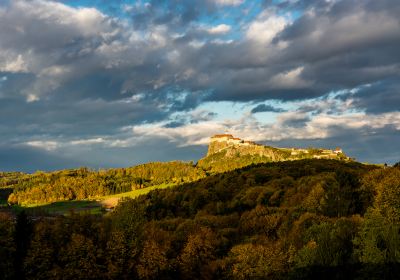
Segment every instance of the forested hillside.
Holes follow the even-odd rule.
[[[354,160],[349,157],[339,148],[335,150],[312,148],[303,149],[301,148],[278,148],[264,145],[234,137],[230,134],[222,134],[218,135],[215,135],[210,138],[207,155],[198,161],[198,166],[206,171],[210,174],[215,174],[241,168],[252,164],[307,159],[331,159],[345,161],[350,161]]]
[[[158,162],[149,163],[127,168],[119,168],[96,171],[84,168],[51,172],[37,172],[31,175],[17,172],[5,173],[0,173],[0,188],[7,189],[7,193],[12,189],[12,193],[8,198],[8,204],[29,205],[35,205],[63,201],[96,199],[101,197],[164,184],[176,185],[196,181],[207,176],[230,171],[254,164],[291,160],[308,159],[315,157],[347,161],[351,161],[343,152],[335,153],[331,150],[317,149],[284,149],[261,145],[251,142],[247,143],[231,144],[224,142],[211,141],[207,155],[195,164],[186,162],[175,161],[162,163]]]
[[[0,178],[0,184],[13,189],[13,193],[8,197],[8,202],[12,204],[24,204],[47,203],[56,201],[90,199],[107,195],[120,193],[155,185],[164,184],[177,184],[195,181],[205,176],[205,172],[201,169],[197,168],[191,163],[175,161],[163,163],[159,162],[150,163],[128,168],[111,169],[96,171],[85,168],[70,170],[65,170],[47,173],[43,172],[37,172],[31,175],[18,173]]]
[[[45,218],[32,222],[22,212],[14,223],[11,216],[2,216],[0,226],[0,269],[4,278],[23,277],[27,279],[398,279],[400,257],[400,168],[382,168],[330,160],[303,160],[255,165],[205,178],[169,189],[153,191],[134,200],[128,199],[118,205],[113,212],[105,216],[90,215],[49,218]]]

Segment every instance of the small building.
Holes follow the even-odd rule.
[[[231,139],[233,139],[233,136],[230,134],[218,134],[211,137],[211,142],[226,142],[230,140]]]
[[[233,144],[239,144],[243,143],[243,140],[239,138],[230,138],[228,141],[228,143]]]
[[[343,153],[342,149],[339,147],[337,147],[334,151],[335,154]]]
[[[247,146],[253,145],[256,144],[252,141],[243,141],[242,145]]]

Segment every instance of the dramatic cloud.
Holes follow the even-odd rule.
[[[276,108],[270,105],[266,104],[259,104],[251,110],[251,113],[267,112],[274,112],[276,113],[285,112],[285,110],[280,108]]]
[[[103,151],[117,149],[121,159],[113,158],[106,166],[153,160],[156,153],[146,155],[138,150],[138,143],[157,146],[167,141],[169,149],[177,148],[184,159],[191,158],[188,146],[204,145],[211,134],[227,130],[260,141],[321,141],[328,144],[333,139],[353,139],[357,133],[375,146],[379,132],[386,139],[398,139],[400,106],[400,2],[396,0],[290,1],[196,0],[192,1],[164,0],[139,1],[130,3],[123,1],[88,1],[14,0],[0,2],[0,145],[4,152],[7,146],[18,155],[27,150],[32,157],[42,154],[61,164],[64,159],[67,167],[72,163],[92,165],[109,160]],[[131,149],[140,154],[134,161],[129,161],[123,149]],[[377,160],[389,158],[390,152],[380,148]],[[368,157],[357,150],[357,155],[373,160],[372,152]],[[17,165],[1,163],[0,169]],[[172,155],[158,160],[176,159]],[[67,153],[68,157],[54,156]],[[86,160],[89,155],[94,161]],[[274,114],[256,114],[262,112]]]

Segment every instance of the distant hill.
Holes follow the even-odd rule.
[[[271,162],[306,159],[332,159],[346,161],[352,161],[339,147],[334,150],[310,148],[306,149],[296,148],[277,148],[258,144],[252,141],[246,141],[228,134],[220,134],[211,137],[206,157],[199,159],[198,166],[211,173],[217,173],[232,170],[253,164]]]
[[[198,163],[174,161],[170,162],[153,162],[127,168],[120,168],[96,171],[85,168],[65,170],[50,172],[37,172],[33,174],[15,173],[0,173],[0,188],[7,189],[6,194],[12,189],[13,193],[8,198],[8,202],[12,204],[27,205],[48,203],[71,200],[97,199],[104,196],[117,194],[159,185],[178,185],[183,183],[194,182],[207,176],[233,170],[254,164],[273,162],[289,161],[305,159],[333,159],[343,161],[351,161],[339,147],[335,150],[321,149],[276,148],[255,143],[251,141],[246,141],[228,134],[222,134],[211,137],[207,154],[204,158],[200,159]],[[4,196],[0,201],[5,202]]]
[[[206,176],[205,172],[201,169],[188,162],[173,161],[171,162],[153,162],[132,167],[126,168],[120,168],[96,171],[85,168],[74,169],[51,172],[37,172],[33,174],[25,174],[21,173],[5,174],[4,177],[0,177],[0,186],[2,186],[13,189],[13,193],[8,197],[8,202],[12,204],[35,204],[50,203],[60,201],[72,200],[95,199],[107,195],[122,193],[157,185],[168,184],[178,184],[195,181]]]
[[[29,211],[13,215],[0,212],[0,263],[1,279],[22,279],[14,276],[22,272],[26,279],[205,279],[231,279],[235,280],[254,279],[298,280],[307,279],[397,279],[400,272],[400,168],[362,164],[354,161],[322,159],[289,160],[278,158],[281,149],[266,147],[277,162],[255,164],[210,176],[200,166],[182,162],[152,163],[131,168],[96,171],[82,169],[27,175],[14,173],[0,174],[8,183],[23,180],[14,195],[19,198],[30,199],[41,192],[48,198],[56,197],[70,188],[80,194],[96,191],[97,186],[109,187],[138,186],[143,195],[122,199],[112,212],[103,216],[101,211],[79,213],[71,212],[65,216],[40,214],[31,219]],[[72,204],[76,207],[88,208],[88,200],[61,202],[58,207]],[[237,160],[257,158],[255,154],[240,152],[240,146]],[[211,158],[224,152],[214,145],[206,158]],[[146,186],[162,182],[169,182],[176,185],[163,188]],[[233,147],[227,147],[223,159],[230,158]],[[266,152],[258,155],[260,159],[269,158]],[[22,252],[19,244],[30,245]]]
[[[400,238],[399,234],[400,168],[382,168],[344,161],[308,159],[259,164],[206,177],[195,182],[182,184],[176,187],[156,190],[134,199],[125,199],[108,215],[73,215],[35,220],[31,230],[25,216],[19,215],[15,222],[0,215],[0,233],[1,241],[0,268],[11,274],[19,268],[10,260],[21,239],[14,240],[13,236],[22,236],[30,246],[20,260],[26,279],[204,279],[231,279],[235,280],[254,279],[298,280],[307,279],[398,279]],[[31,233],[23,235],[29,228]],[[17,279],[11,276],[4,279]]]

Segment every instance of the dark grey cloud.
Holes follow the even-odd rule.
[[[211,1],[179,2],[151,1],[146,5],[132,6],[131,15],[140,17],[140,12],[147,11],[141,30],[135,31],[135,19],[130,30],[114,19],[94,13],[84,27],[78,28],[72,19],[68,25],[49,24],[51,20],[55,20],[62,14],[55,12],[46,22],[28,13],[18,17],[19,25],[23,27],[24,35],[18,34],[14,20],[26,8],[23,4],[14,5],[2,19],[0,33],[4,34],[1,46],[6,49],[13,49],[14,57],[30,50],[31,68],[36,68],[36,81],[30,84],[32,91],[40,95],[45,91],[59,92],[72,98],[79,96],[100,96],[104,99],[121,99],[121,92],[145,92],[153,98],[163,98],[172,86],[187,95],[187,100],[171,106],[172,110],[183,110],[195,107],[203,100],[222,100],[243,101],[277,99],[292,100],[316,97],[330,91],[355,87],[362,84],[376,82],[388,76],[398,78],[400,58],[397,50],[400,46],[400,24],[394,11],[399,5],[397,1],[381,5],[373,4],[374,1],[343,1],[331,2],[317,1],[291,1],[281,3],[280,8],[285,6],[300,9],[289,4],[302,5],[301,9],[318,8],[318,12],[306,13],[285,28],[269,43],[258,43],[243,33],[243,39],[228,43],[214,42],[210,34],[190,23],[198,19],[200,15],[207,14],[213,15],[217,9]],[[267,15],[257,17],[253,22],[266,27],[282,19],[275,15],[272,22],[267,21],[273,16]],[[181,25],[180,36],[170,36],[177,28],[174,23]],[[197,40],[203,41],[201,46],[194,48],[191,44]],[[287,47],[279,47],[279,43],[285,43]],[[284,76],[291,73],[297,77]],[[170,18],[163,21],[160,16]],[[259,39],[266,35],[259,33]],[[384,22],[376,26],[376,21]],[[296,69],[302,70],[293,74]]]
[[[5,133],[0,136],[0,139],[9,139],[10,135],[19,136],[26,136],[51,134],[55,137],[64,136],[74,136],[87,137],[91,135],[98,135],[111,133],[115,133],[122,127],[134,124],[139,124],[145,122],[160,120],[166,117],[167,113],[160,111],[157,103],[143,102],[136,102],[130,99],[112,102],[107,102],[101,99],[86,99],[65,103],[51,100],[47,101],[27,103],[19,100],[3,99],[0,104],[0,120]]]
[[[58,170],[68,168],[76,168],[82,166],[88,166],[92,168],[106,168],[125,167],[153,161],[168,161],[175,160],[192,161],[196,162],[201,157],[206,154],[207,147],[203,146],[195,146],[177,147],[176,143],[170,142],[162,138],[154,138],[146,141],[135,147],[108,147],[81,149],[76,150],[72,149],[67,149],[61,155],[59,150],[49,151],[37,148],[25,146],[0,146],[0,170],[5,171],[13,171],[34,172],[38,170]]]
[[[273,112],[277,113],[284,112],[287,111],[281,108],[277,108],[271,105],[267,104],[259,104],[251,110],[251,113],[267,112]]]
[[[168,128],[171,128],[184,127],[185,125],[198,123],[212,120],[214,118],[218,115],[217,113],[203,110],[199,111],[194,111],[190,114],[181,114],[170,118],[171,120],[162,127]]]
[[[56,170],[68,168],[76,168],[80,166],[88,166],[89,162],[82,160],[82,158],[78,158],[72,159],[63,157],[58,154],[49,152],[39,149],[29,147],[7,146],[0,145],[0,170],[5,171],[11,171],[34,172],[38,170]]]
[[[399,111],[400,50],[400,2],[396,0],[336,1],[265,1],[263,10],[249,21],[242,8],[235,16],[236,21],[227,34],[211,33],[211,28],[223,21],[221,9],[214,1],[151,0],[146,4],[133,5],[131,1],[115,1],[93,0],[93,4],[103,8],[101,12],[97,9],[67,7],[69,1],[0,1],[0,142],[4,145],[16,145],[34,141],[57,141],[66,145],[72,141],[103,138],[110,142],[131,137],[130,127],[140,124],[144,125],[162,121],[168,129],[213,120],[214,112],[189,113],[205,102],[224,101],[259,103],[270,100],[282,101],[305,100],[318,97],[323,101],[323,96],[332,91],[361,88],[341,98],[352,102],[354,109],[376,114]],[[337,114],[341,112],[338,108],[328,109],[310,105],[299,108],[298,114]],[[310,120],[306,117],[282,121],[283,126],[300,128]],[[264,111],[284,113],[281,109],[261,104],[252,109],[252,113]],[[292,22],[281,15],[294,10],[300,11],[300,16]],[[69,165],[67,160],[57,158],[55,166]],[[92,158],[100,157],[104,150],[89,153]],[[28,154],[40,158],[39,151],[26,150]],[[389,131],[384,136],[391,138]]]
[[[174,128],[183,126],[187,124],[185,121],[172,121],[163,126],[166,128]]]
[[[368,113],[376,114],[388,112],[400,112],[400,81],[396,80],[384,80],[384,81],[376,83],[366,87],[362,87],[360,90],[355,93],[348,96],[348,98],[352,98],[354,106],[359,108],[360,110],[364,110]]]
[[[399,149],[400,137],[400,131],[389,126],[379,129],[377,129],[375,134],[366,134],[359,130],[351,130],[338,127],[335,134],[330,137],[322,139],[287,139],[277,142],[268,142],[269,145],[281,147],[301,147],[306,148],[310,147],[323,148],[328,148],[333,149],[340,146],[348,156],[352,157],[361,162],[378,163],[384,163],[393,164],[400,161],[400,153]]]
[[[303,128],[311,119],[307,116],[301,115],[297,115],[299,116],[294,116],[291,118],[286,119],[282,121],[281,125],[284,127],[299,128]]]

